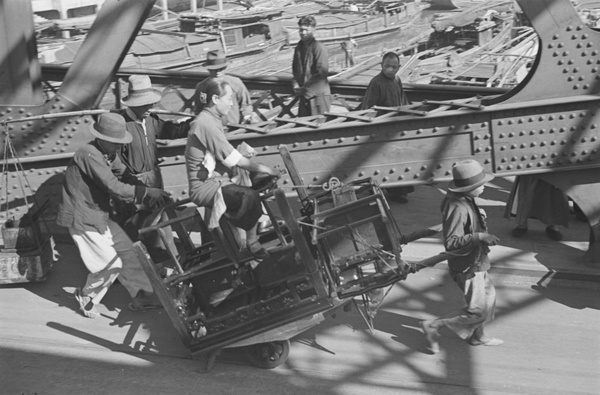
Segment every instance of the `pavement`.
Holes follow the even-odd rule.
[[[113,285],[99,307],[100,318],[93,320],[80,315],[72,291],[85,282],[86,271],[73,244],[57,244],[58,259],[45,282],[0,286],[0,380],[3,394],[198,394],[329,394],[334,395],[373,394],[457,394],[483,395],[514,394],[596,394],[599,387],[600,345],[597,338],[600,319],[600,267],[584,264],[581,259],[587,248],[588,225],[572,217],[569,228],[561,230],[565,238],[560,243],[548,239],[541,224],[531,220],[529,234],[518,240],[509,235],[515,223],[501,217],[511,184],[509,180],[495,179],[481,196],[480,203],[487,211],[490,231],[500,237],[500,244],[492,248],[492,277],[497,289],[497,316],[485,332],[506,342],[501,347],[471,347],[447,331],[442,331],[441,353],[429,355],[419,321],[445,315],[453,306],[459,309],[462,296],[448,276],[445,262],[421,271],[394,285],[381,306],[370,331],[356,310],[331,312],[325,321],[293,338],[290,356],[285,364],[273,370],[258,369],[248,364],[238,349],[225,349],[211,372],[202,374],[204,366],[193,360],[177,335],[164,309],[136,312],[127,310],[128,296],[121,284]],[[407,204],[391,203],[392,211],[402,231],[407,233],[438,224],[441,219],[439,207],[444,195],[442,186],[417,186]],[[413,260],[428,258],[443,251],[440,234],[404,245],[403,258]]]

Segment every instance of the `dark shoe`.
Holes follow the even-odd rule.
[[[550,227],[546,227],[546,233],[550,239],[557,241],[558,241],[562,240],[563,236],[562,235],[559,231],[554,229]]]
[[[432,354],[436,354],[440,351],[439,346],[438,339],[439,335],[436,329],[431,326],[431,321],[422,321],[421,326],[426,337],[428,344],[427,348]]]
[[[469,342],[470,345],[477,346],[481,345],[488,346],[498,346],[504,344],[503,340],[491,337],[487,337],[489,338],[481,339],[470,339]]]
[[[94,319],[99,317],[101,315],[97,311],[95,305],[91,303],[91,298],[91,297],[83,295],[80,288],[76,288],[75,291],[74,296],[78,303],[81,311],[84,316],[90,318]],[[91,308],[86,308],[91,304]]]
[[[511,231],[511,236],[517,238],[521,237],[525,234],[527,233],[528,229],[529,228],[517,227]]]
[[[161,308],[162,304],[157,299],[156,295],[152,293],[148,293],[144,291],[140,290],[132,302],[128,304],[128,308],[133,311],[143,311],[153,309]]]
[[[269,254],[260,243],[257,239],[253,241],[247,243],[247,247],[250,252],[254,257],[255,258],[259,260],[265,259]]]

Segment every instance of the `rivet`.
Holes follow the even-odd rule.
[[[374,175],[379,175],[380,173],[380,171],[379,170],[375,170],[374,173]]]
[[[410,172],[411,171],[411,167],[406,167],[405,170],[405,172]]]
[[[382,180],[384,182],[386,182],[390,179],[387,177],[383,177]]]
[[[342,137],[338,139],[338,143],[343,143],[344,142],[344,138]]]
[[[390,174],[392,174],[396,172],[396,169],[395,168],[391,168],[389,171]]]
[[[297,148],[298,147],[298,143],[293,143],[292,146],[293,148]]]
[[[359,172],[358,175],[359,177],[363,177],[364,176],[364,172]]]

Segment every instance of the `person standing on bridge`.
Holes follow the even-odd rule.
[[[394,52],[388,52],[383,55],[381,65],[382,71],[371,80],[365,92],[361,105],[361,109],[366,110],[374,106],[391,107],[396,107],[409,104],[409,102],[402,85],[401,79],[397,74],[400,68],[400,57]],[[408,194],[415,191],[413,186],[406,187],[396,187],[386,189],[387,194],[390,199],[402,203],[408,203]]]
[[[524,236],[528,230],[528,218],[536,218],[546,225],[546,233],[550,239],[557,241],[562,240],[562,234],[556,227],[560,225],[567,227],[570,213],[569,208],[568,198],[563,191],[546,182],[536,175],[525,175],[516,177],[508,200],[504,214],[505,218],[509,218],[514,215],[518,226],[511,231],[511,235],[516,238]]]
[[[126,129],[124,117],[113,113],[104,113],[99,116],[97,121],[90,130],[95,139],[76,151],[66,170],[62,190],[62,201],[58,207],[57,224],[67,227],[80,253],[82,261],[90,273],[83,289],[77,288],[74,295],[84,316],[96,319],[99,315],[96,307],[117,277],[134,300],[128,306],[133,310],[160,307],[148,278],[134,253],[132,241],[111,216],[110,197],[132,201],[150,206],[162,205],[170,197],[163,189],[144,187],[140,181],[129,173],[117,154],[122,145],[132,142],[132,136]]]
[[[150,110],[163,98],[160,91],[152,88],[150,77],[146,75],[130,75],[129,80],[128,94],[121,102],[128,107],[120,112],[126,122],[126,128],[133,138],[129,144],[124,144],[118,153],[122,162],[131,174],[148,187],[164,189],[164,184],[159,165],[157,150],[157,139],[164,139],[169,140],[187,137],[192,119],[180,123],[163,120]],[[132,240],[139,240],[139,229],[149,225],[153,219],[151,207],[130,202],[123,202],[116,199],[115,206],[122,226]],[[155,254],[166,254],[164,247],[158,235],[144,236],[144,241],[151,254],[155,258]],[[166,233],[167,237],[171,235],[170,231]]]
[[[448,264],[451,276],[463,293],[466,305],[462,312],[450,317],[423,321],[421,324],[429,345],[428,350],[433,353],[439,352],[438,329],[445,326],[472,345],[496,346],[503,344],[502,340],[487,336],[484,332],[484,326],[493,319],[495,314],[496,292],[488,273],[491,265],[488,255],[490,246],[496,245],[499,241],[498,237],[488,233],[484,212],[478,206],[475,200],[484,190],[484,185],[495,177],[491,174],[485,173],[483,168],[476,160],[465,160],[456,164],[452,169],[453,179],[448,188],[448,192],[441,205],[443,220],[443,235],[446,252],[451,255]]]
[[[318,115],[329,111],[331,106],[331,94],[329,84],[327,80],[328,74],[328,52],[325,46],[316,40],[314,36],[314,32],[316,28],[316,19],[312,16],[302,16],[298,21],[300,40],[296,46],[294,52],[292,66],[293,79],[292,82],[294,93],[299,99],[298,116]]]
[[[353,38],[352,34],[348,34],[347,40],[343,41],[341,44],[341,48],[345,53],[345,60],[346,68],[353,67],[355,65],[354,54],[354,50],[359,47],[357,41]]]
[[[229,111],[222,119],[224,126],[235,124],[245,124],[254,123],[258,121],[257,117],[254,113],[250,93],[240,78],[231,75],[225,74],[228,62],[224,53],[220,50],[207,52],[207,61],[204,67],[209,70],[210,76],[204,80],[197,84],[194,95],[194,113],[199,115],[205,106],[201,99],[201,94],[206,92],[206,86],[209,79],[214,78],[227,82],[232,89],[234,94],[234,100]]]

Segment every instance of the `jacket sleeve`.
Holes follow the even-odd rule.
[[[395,81],[398,85],[400,89],[402,97],[401,98],[401,104],[402,106],[410,104],[410,103],[406,95],[406,93],[403,87],[403,85],[400,78],[397,76],[396,75]]]
[[[167,121],[160,119],[157,115],[152,115],[153,121],[155,123],[156,137],[158,139],[166,139],[170,140],[182,138],[187,138],[188,133],[190,129],[190,124],[193,119],[194,118],[190,118],[185,121],[179,123],[171,121]]]
[[[305,82],[304,87],[308,90],[314,90],[313,87],[314,86],[318,87],[322,82],[327,80],[328,74],[328,54],[327,50],[324,45],[318,43],[314,46],[313,53],[313,65],[312,67],[315,71],[311,76],[310,80]]]
[[[443,222],[444,244],[446,251],[450,252],[460,250],[467,252],[478,246],[480,242],[478,234],[466,233],[465,229],[469,221],[469,215],[467,209],[461,204],[451,202],[445,205],[443,216]]]
[[[292,63],[292,71],[293,77],[292,82],[293,86],[299,86],[300,81],[302,80],[302,72],[299,57],[299,51],[297,46],[294,51]]]
[[[237,94],[237,98],[240,110],[242,117],[252,115],[253,110],[250,93],[244,84],[240,81],[241,86]]]
[[[377,105],[377,101],[380,96],[380,92],[379,85],[371,81],[368,86],[366,90],[362,101],[361,108],[363,110],[371,108],[376,105]]]
[[[110,195],[126,201],[141,201],[145,193],[145,188],[141,186],[137,186],[121,182],[117,177],[117,175],[125,177],[128,172],[122,162],[117,158],[118,163],[113,167],[109,166],[105,161],[103,157],[99,155],[95,155],[90,152],[82,152],[81,154],[73,156],[75,161],[85,175],[87,175],[96,185],[110,194]]]

